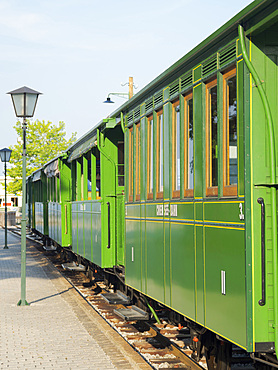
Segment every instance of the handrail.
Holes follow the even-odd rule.
[[[278,278],[277,265],[278,261],[277,260],[277,204],[276,206],[277,197],[275,183],[276,185],[276,158],[274,131],[274,127],[269,104],[267,98],[266,93],[262,86],[261,81],[252,63],[249,59],[246,49],[245,43],[245,39],[243,27],[239,24],[238,29],[240,45],[241,45],[243,59],[253,78],[258,89],[263,105],[266,117],[269,137],[270,169],[270,179],[271,201],[272,230],[273,263],[273,279],[276,283]],[[274,283],[274,301],[274,326],[273,324],[274,332],[275,345],[276,355],[278,352],[278,285]]]
[[[110,249],[111,245],[110,246],[111,241],[111,237],[110,226],[110,202],[107,202],[108,210],[108,243],[107,248]]]
[[[260,197],[260,198],[257,199],[257,201],[261,206],[261,263],[262,283],[262,297],[258,302],[260,306],[264,306],[266,302],[265,287],[265,206],[264,199]]]
[[[67,204],[65,204],[65,234],[68,234],[68,228],[67,213]]]

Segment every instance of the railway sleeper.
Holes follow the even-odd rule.
[[[165,320],[179,329],[179,334],[176,334],[176,338],[180,340],[179,342],[184,344],[184,349],[188,348],[187,352],[190,352],[192,358],[197,362],[205,357],[208,370],[230,370],[232,365],[239,363],[238,358],[238,347],[235,348],[231,343],[218,336],[212,332],[200,326],[178,313],[173,311],[148,297],[148,301],[157,314],[161,321]],[[97,283],[102,282],[107,291],[121,291],[129,297],[131,303],[144,310],[149,311],[143,294],[129,287],[124,284],[124,267],[118,265],[112,269],[103,269],[91,262],[73,253],[71,248],[62,248],[55,242],[52,244],[57,247],[56,257],[63,261],[70,262],[74,261],[83,265],[86,267],[84,274],[86,281],[83,279],[82,283],[85,288],[91,288],[91,292],[88,296],[96,297],[103,289]],[[243,350],[240,356],[240,362],[252,368],[265,369],[277,369],[278,366],[273,359],[263,354],[255,354],[251,356]],[[150,345],[150,343],[143,345],[141,342],[141,346]],[[159,328],[163,329],[164,323]]]

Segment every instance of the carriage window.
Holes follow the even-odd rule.
[[[80,161],[81,165],[81,200],[84,200],[84,174],[83,161],[83,157]]]
[[[153,120],[153,116],[149,116],[151,117],[148,117],[148,147],[147,152],[148,156],[147,163],[147,191],[148,195],[147,198],[149,199],[153,199],[153,159],[154,139],[153,132],[154,134]]]
[[[207,84],[206,89],[206,196],[218,196],[218,156],[217,133],[218,118],[217,115],[217,80],[215,79]]]
[[[173,198],[177,198],[180,197],[180,108],[179,101],[178,101],[174,103],[173,102],[172,117],[172,194]]]
[[[96,151],[96,199],[100,199],[101,197],[101,170],[100,155],[99,151]]]
[[[118,186],[124,186],[124,143],[123,141],[119,141],[118,144]]]
[[[157,136],[156,157],[157,166],[156,170],[156,181],[157,199],[162,199],[163,197],[163,110],[160,110],[157,114]]]
[[[88,192],[87,199],[90,200],[92,199],[92,181],[91,174],[92,168],[91,170],[92,165],[91,163],[91,159],[88,159],[87,174],[87,178],[88,190],[87,188]],[[89,153],[88,158],[92,157],[91,156],[91,153]]]
[[[140,123],[139,123],[135,126],[136,128],[136,150],[135,157],[136,155],[135,162],[135,169],[136,167],[135,174],[135,184],[136,188],[135,190],[136,200],[140,200],[140,156],[141,152],[140,133]]]
[[[193,135],[193,104],[192,93],[185,96],[184,105],[184,136],[185,134],[184,141],[184,171],[185,177],[184,181],[185,191],[184,193],[185,197],[193,197],[194,179],[194,158]]]
[[[82,196],[81,191],[82,191],[81,180],[82,168],[81,163],[79,159],[77,159],[76,162],[76,200],[79,201],[80,201]]]
[[[129,131],[129,201],[132,202],[133,200],[133,128],[130,128]]]
[[[223,158],[224,159],[223,168],[224,180],[223,195],[237,195],[238,170],[237,149],[237,110],[236,87],[236,70],[234,69],[224,74],[223,87],[223,99],[224,103],[223,116],[223,149],[224,153]]]

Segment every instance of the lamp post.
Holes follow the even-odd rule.
[[[4,166],[5,172],[5,244],[4,249],[8,249],[7,242],[7,193],[6,174],[6,163],[10,161],[12,150],[11,150],[7,148],[3,148],[5,149],[1,149],[0,152],[1,161],[5,163],[5,168]]]
[[[11,95],[11,96],[16,116],[23,118],[23,123],[22,127],[23,131],[23,144],[22,167],[22,209],[21,232],[21,298],[19,302],[18,301],[18,306],[23,306],[28,305],[26,298],[26,127],[27,125],[26,118],[30,118],[33,117],[38,97],[42,93],[40,93],[25,86],[23,87],[7,93]]]

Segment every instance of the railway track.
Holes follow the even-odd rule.
[[[206,367],[205,360],[199,363],[193,360],[190,356],[192,352],[185,343],[189,340],[189,333],[186,328],[179,328],[168,323],[162,320],[161,324],[154,323],[152,320],[146,321],[126,321],[115,314],[114,310],[126,308],[121,304],[111,304],[102,296],[113,291],[108,287],[100,279],[90,280],[83,271],[70,271],[63,268],[64,260],[60,253],[53,251],[44,251],[42,242],[38,238],[31,235],[27,238],[33,241],[38,250],[44,254],[88,303],[95,310],[137,351],[141,354],[150,365],[155,369],[168,369],[172,368],[197,370],[201,370]],[[20,229],[9,229],[14,233],[20,235]]]
[[[105,285],[104,281],[98,278],[97,273],[94,279],[91,279],[87,276],[86,271],[71,271],[63,268],[64,258],[61,254],[54,251],[44,251],[43,244],[40,239],[29,236],[39,251],[43,253],[88,303],[97,312],[137,351],[141,354],[150,365],[155,369],[168,369],[172,368],[198,370],[207,369],[207,365],[205,357],[198,362],[191,358],[193,352],[189,347],[191,340],[190,333],[188,328],[174,326],[170,324],[160,314],[160,325],[153,320],[141,321],[126,321],[116,314],[114,310],[120,310],[127,307],[121,304],[111,304],[104,297],[108,294],[113,292],[112,288]],[[232,368],[249,370],[255,369],[249,356],[245,355],[235,347],[233,354]],[[11,231],[20,234],[19,230],[10,229]]]
[[[199,370],[204,368],[202,366],[189,357],[192,352],[188,349],[182,349],[185,345],[181,338],[181,334],[178,328],[164,322],[159,325],[149,321],[125,321],[115,314],[114,310],[126,308],[121,304],[111,304],[107,302],[103,296],[112,291],[102,281],[98,281],[88,288],[82,284],[91,284],[84,272],[68,271],[63,269],[61,260],[57,260],[57,256],[53,255],[48,257],[61,273],[99,314],[134,348],[145,358],[154,369],[166,369],[173,368]]]

